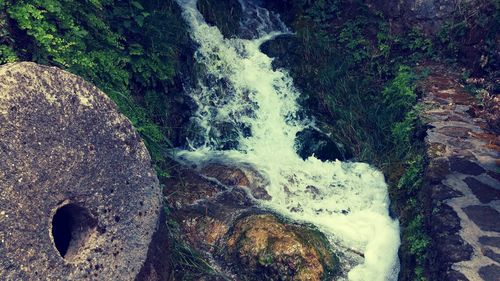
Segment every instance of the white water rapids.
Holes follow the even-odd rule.
[[[225,159],[234,163],[249,163],[269,180],[267,191],[273,200],[259,202],[262,206],[273,210],[288,218],[313,224],[327,235],[335,249],[346,252],[340,256],[345,279],[356,281],[376,281],[397,280],[399,265],[397,253],[400,243],[398,222],[390,217],[388,212],[389,202],[387,188],[382,173],[364,163],[321,161],[313,156],[305,160],[299,157],[294,147],[296,133],[311,125],[297,118],[298,107],[297,98],[299,94],[287,72],[281,69],[273,70],[272,59],[258,49],[262,43],[283,32],[283,30],[270,31],[261,27],[256,39],[224,38],[218,28],[207,24],[196,7],[196,0],[178,0],[184,12],[184,16],[191,29],[191,36],[198,45],[195,59],[206,68],[206,76],[200,79],[197,87],[189,92],[198,108],[193,119],[199,129],[201,142],[191,144],[193,149],[179,152],[179,157],[198,163],[218,159]],[[223,143],[229,137],[235,144],[233,148],[221,150]],[[230,136],[225,135],[229,129]],[[363,253],[364,257],[355,253]]]

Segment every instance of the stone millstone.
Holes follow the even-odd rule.
[[[147,263],[151,240],[158,229],[161,206],[161,194],[157,178],[151,166],[149,154],[129,121],[117,111],[116,106],[100,90],[76,76],[57,68],[42,66],[32,63],[17,63],[0,66],[0,280],[78,280],[82,279],[101,280],[135,280],[152,270]]]

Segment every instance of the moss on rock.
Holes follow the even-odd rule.
[[[237,222],[227,240],[227,254],[226,259],[238,261],[242,271],[247,275],[255,279],[278,280],[325,280],[333,275],[338,262],[323,234],[316,230],[305,226],[286,223],[272,214],[262,214],[258,215],[251,215],[242,219]]]

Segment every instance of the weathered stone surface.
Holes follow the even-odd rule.
[[[433,142],[435,143],[430,143],[427,148],[427,153],[430,159],[431,158],[436,158],[445,156],[446,150],[446,145],[439,143]]]
[[[171,207],[177,209],[196,203],[198,201],[214,197],[217,194],[225,189],[225,187],[215,182],[210,182],[200,174],[196,173],[192,170],[185,167],[181,167],[175,170],[177,174],[169,179],[164,183],[168,188],[164,189],[164,193]]]
[[[485,170],[480,166],[478,164],[467,159],[462,157],[451,157],[450,162],[450,169],[453,171],[469,175],[474,175],[476,176],[481,174],[485,172]]]
[[[490,265],[482,267],[479,271],[479,274],[484,281],[498,281],[498,279],[500,275],[500,266],[493,264]]]
[[[473,205],[463,208],[464,211],[471,220],[478,226],[483,230],[488,231],[493,231],[500,232],[500,213],[494,209],[488,206]]]
[[[500,200],[500,189],[496,189],[486,184],[481,182],[476,179],[471,177],[464,178],[464,182],[466,182],[468,186],[481,203],[489,203],[492,201],[496,200]]]
[[[134,280],[142,269],[144,278],[163,274],[148,258],[149,246],[158,227],[161,208],[161,194],[155,172],[151,167],[149,154],[128,120],[117,112],[115,105],[97,88],[76,76],[56,68],[37,65],[33,63],[17,63],[0,66],[0,275],[0,280]]]
[[[447,136],[453,137],[457,137],[462,138],[467,136],[471,130],[467,128],[462,127],[446,126],[441,128],[437,131]]]
[[[214,163],[206,166],[201,169],[201,173],[206,176],[214,178],[223,184],[229,186],[236,186],[248,189],[253,197],[257,199],[268,200],[272,199],[265,189],[269,182],[258,172],[250,166],[246,166],[232,167],[227,165]]]

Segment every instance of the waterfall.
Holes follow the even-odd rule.
[[[397,254],[400,242],[398,222],[389,216],[389,203],[387,187],[381,172],[364,163],[332,161],[321,161],[312,156],[305,160],[299,157],[295,150],[295,138],[297,133],[312,125],[312,121],[298,118],[299,107],[297,100],[299,93],[287,71],[283,69],[273,70],[272,59],[259,50],[262,43],[288,31],[278,19],[262,8],[257,7],[247,0],[241,0],[244,13],[243,25],[250,25],[257,32],[244,38],[224,38],[217,27],[208,25],[196,7],[196,0],[178,0],[186,20],[190,26],[192,39],[199,45],[194,57],[205,69],[205,74],[199,78],[198,85],[189,93],[198,107],[191,121],[196,130],[189,140],[190,149],[179,151],[178,157],[187,161],[198,163],[216,160],[250,164],[270,181],[266,191],[273,197],[270,201],[258,201],[263,208],[268,208],[286,217],[299,221],[313,224],[326,234],[335,250],[340,252],[341,267],[344,273],[340,279],[370,281],[397,280],[399,265]],[[256,21],[248,17],[260,17]]]

